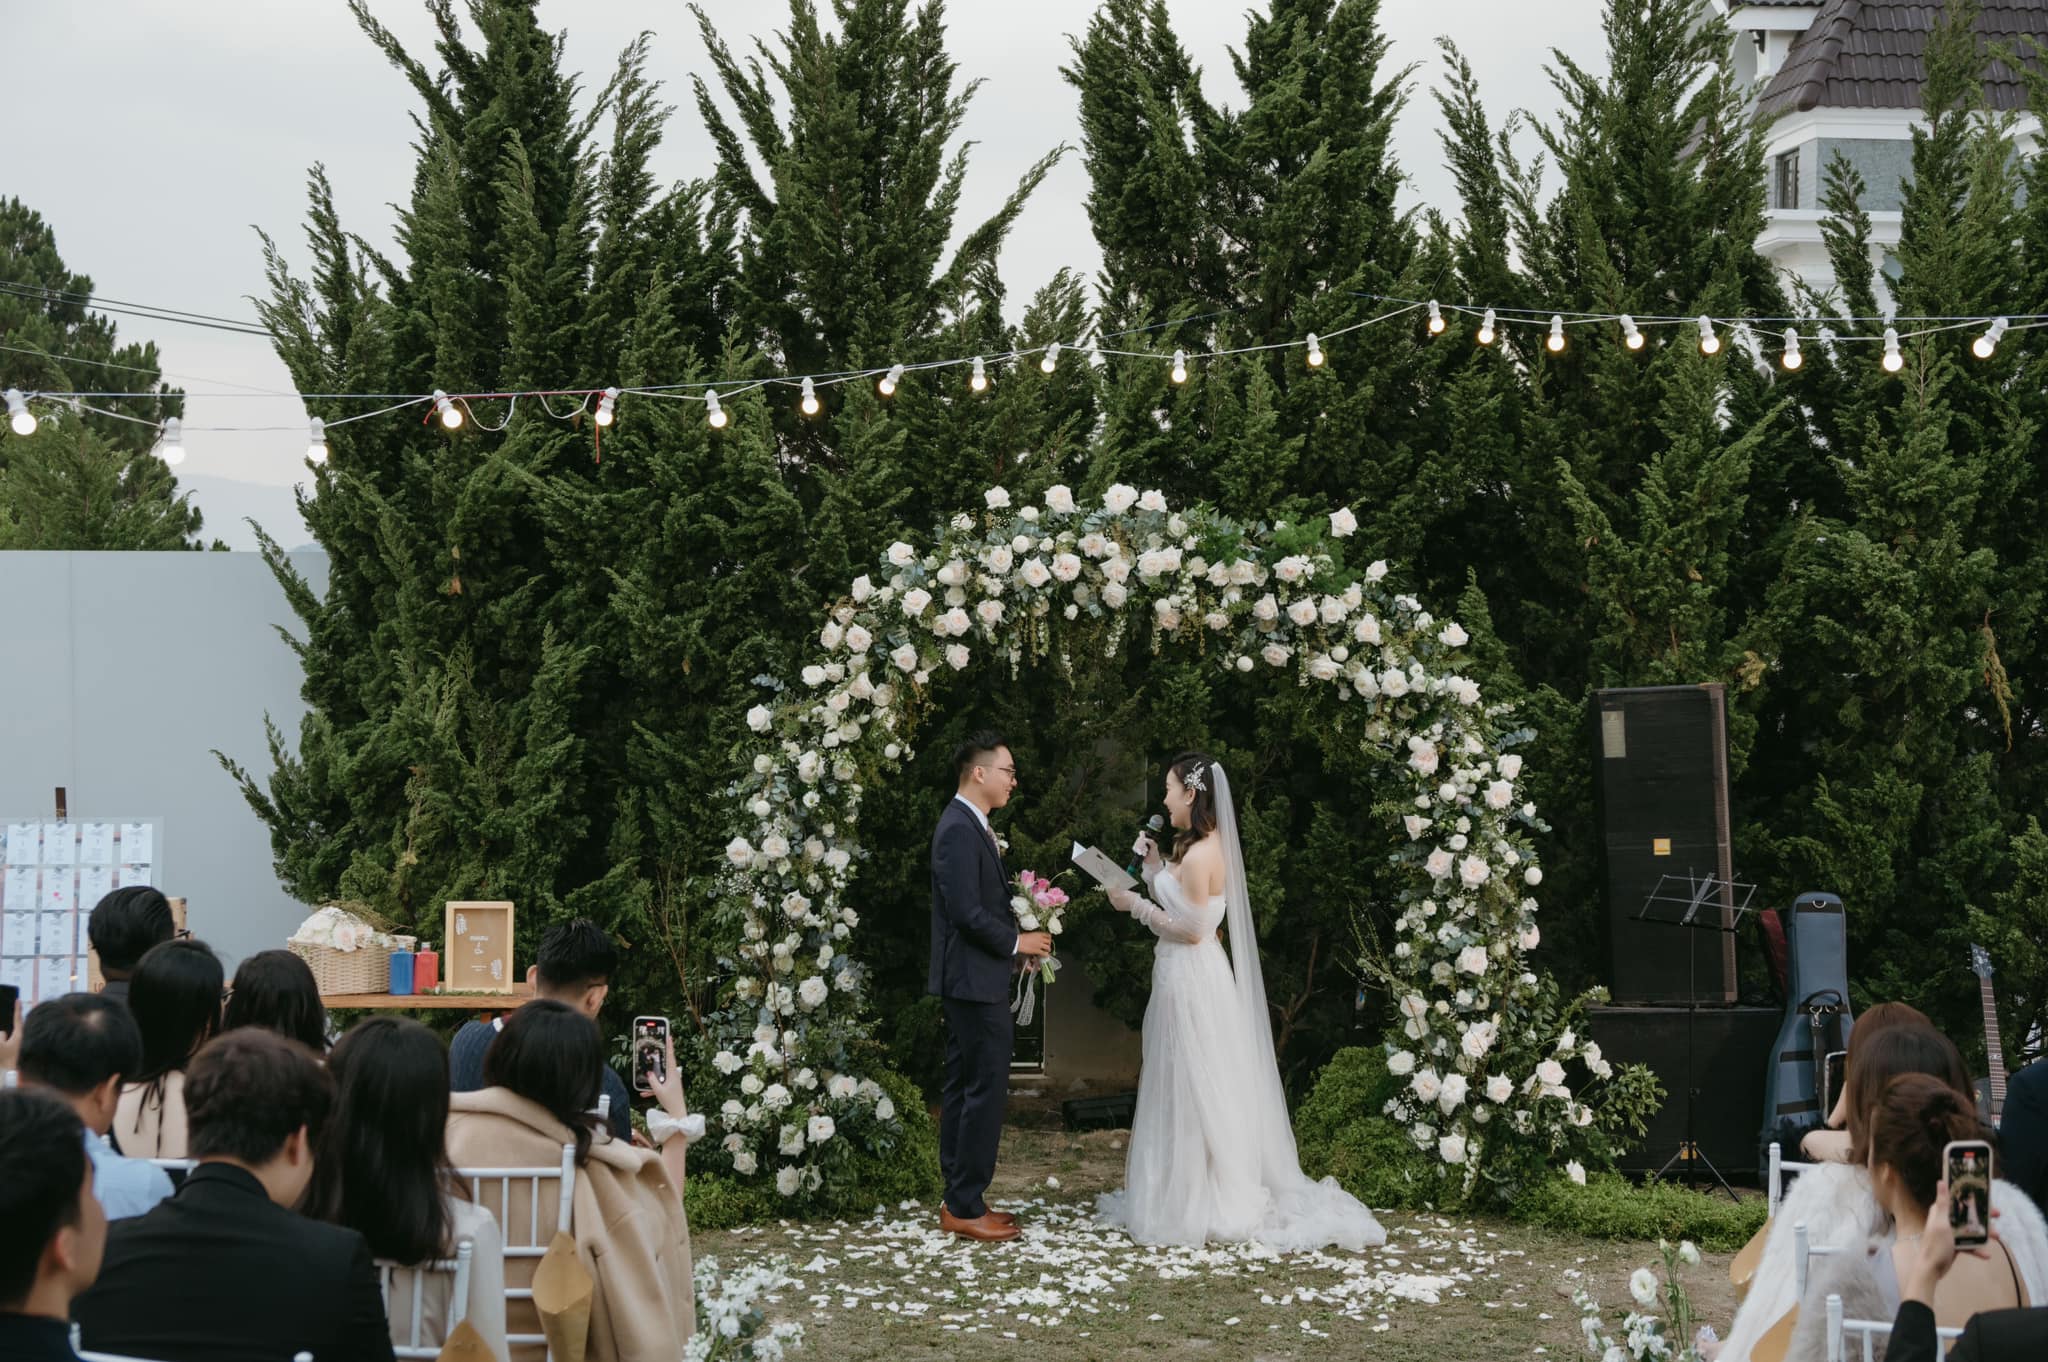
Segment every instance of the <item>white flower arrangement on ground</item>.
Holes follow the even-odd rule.
[[[1689,1240],[1675,1246],[1660,1239],[1659,1246],[1665,1268],[1662,1278],[1650,1267],[1639,1267],[1629,1276],[1628,1289],[1636,1308],[1625,1312],[1617,1338],[1596,1299],[1582,1286],[1572,1296],[1581,1313],[1580,1327],[1588,1352],[1600,1357],[1602,1362],[1703,1362],[1694,1333],[1695,1317],[1689,1297],[1679,1280],[1679,1267],[1698,1264],[1700,1253]],[[1661,1297],[1668,1313],[1661,1315],[1654,1312]]]
[[[738,1362],[739,1358],[762,1362],[779,1362],[803,1341],[803,1325],[794,1322],[768,1323],[762,1302],[783,1289],[802,1285],[788,1273],[786,1261],[779,1257],[739,1267],[729,1277],[721,1277],[717,1258],[707,1257],[696,1261],[693,1271],[697,1327],[683,1354],[684,1362]]]
[[[914,707],[935,683],[987,659],[1073,670],[1077,645],[1113,657],[1134,631],[1148,631],[1151,649],[1192,648],[1233,672],[1278,672],[1321,694],[1404,787],[1399,858],[1411,874],[1392,958],[1360,961],[1401,999],[1400,1032],[1455,1101],[1403,1102],[1402,1123],[1469,1187],[1499,1131],[1562,1149],[1594,1116],[1560,1079],[1537,1081],[1534,1059],[1583,1060],[1598,1078],[1607,1066],[1592,1046],[1558,1046],[1532,1033],[1545,991],[1523,958],[1538,938],[1532,890],[1542,878],[1528,834],[1544,829],[1520,787],[1521,757],[1500,751],[1504,707],[1483,704],[1479,686],[1459,672],[1467,633],[1396,590],[1385,561],[1351,567],[1341,541],[1357,529],[1348,507],[1306,524],[1245,527],[1204,508],[1173,511],[1162,494],[1116,484],[1090,508],[1064,485],[1044,490],[1041,508],[1001,487],[987,489],[983,514],[954,516],[924,553],[900,542],[829,611],[800,682],[748,710],[738,778],[726,790],[735,814],[723,903],[733,944],[728,1004],[713,1021],[716,1071],[740,1090],[722,1106],[723,1147],[735,1174],[768,1177],[787,1198],[814,1192],[855,1143],[879,1153],[893,1146],[895,1111],[877,1084],[842,1070],[866,1032],[861,973],[850,945],[860,917],[843,899],[859,858],[858,817],[867,786],[908,759]],[[804,1067],[825,1077],[787,1112],[769,1109],[756,1094]],[[821,1142],[782,1140],[783,1126],[824,1116],[837,1134]]]

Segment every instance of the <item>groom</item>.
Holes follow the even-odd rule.
[[[976,1241],[1008,1241],[1020,1234],[1013,1215],[990,1211],[983,1198],[994,1172],[1007,1098],[1012,1046],[1009,981],[1017,968],[1051,954],[1052,940],[1046,932],[1020,933],[1009,907],[1011,890],[988,814],[1005,806],[1017,784],[1015,760],[1000,734],[985,730],[970,735],[954,753],[957,789],[938,822],[931,848],[932,930],[928,991],[941,999],[947,1034],[939,1152],[946,1185],[940,1227]]]

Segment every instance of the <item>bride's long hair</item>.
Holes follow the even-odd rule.
[[[1176,828],[1169,860],[1177,864],[1185,851],[1196,842],[1216,831],[1218,824],[1215,795],[1215,782],[1207,777],[1215,765],[1214,759],[1203,753],[1190,750],[1174,758],[1168,767],[1168,779],[1178,782],[1192,797],[1189,813],[1190,827],[1184,830]],[[1199,772],[1200,787],[1190,788],[1187,781]]]

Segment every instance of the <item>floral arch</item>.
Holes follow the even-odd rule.
[[[798,683],[748,712],[741,773],[729,788],[735,820],[719,922],[734,944],[728,1000],[713,1022],[714,1067],[732,1087],[705,1104],[721,1141],[712,1165],[801,1201],[848,1168],[857,1142],[873,1153],[893,1146],[904,1119],[879,1084],[856,1072],[864,974],[851,947],[861,922],[844,895],[861,852],[856,828],[865,787],[906,759],[913,702],[941,675],[969,667],[979,651],[1022,663],[1058,648],[1063,625],[1106,621],[1111,652],[1146,629],[1158,646],[1199,641],[1236,672],[1280,671],[1365,714],[1361,736],[1408,785],[1397,859],[1407,876],[1391,951],[1359,962],[1388,983],[1400,1009],[1387,1067],[1408,1084],[1385,1110],[1469,1188],[1497,1141],[1512,1138],[1554,1153],[1581,1144],[1594,1110],[1568,1087],[1564,1063],[1581,1060],[1596,1079],[1611,1073],[1598,1049],[1558,1022],[1553,990],[1525,962],[1538,943],[1534,806],[1520,793],[1521,757],[1501,751],[1505,708],[1483,704],[1478,684],[1461,673],[1466,632],[1391,586],[1385,561],[1352,567],[1342,544],[1357,528],[1349,509],[1316,523],[1247,528],[1205,509],[1170,510],[1162,493],[1114,485],[1088,509],[1063,485],[1045,490],[1042,505],[1016,505],[1001,486],[987,490],[985,515],[956,515],[926,552],[901,541],[833,607]]]

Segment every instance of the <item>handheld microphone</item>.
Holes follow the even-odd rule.
[[[1141,831],[1155,836],[1163,830],[1165,823],[1163,816],[1155,813],[1146,820]],[[1126,868],[1126,873],[1137,879],[1142,880],[1143,861],[1135,858]]]

